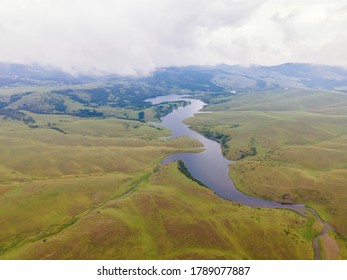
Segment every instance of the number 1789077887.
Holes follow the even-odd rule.
[[[239,276],[245,275],[245,276],[249,273],[250,269],[250,267],[240,267],[234,266],[236,267],[191,267],[191,274],[192,276],[205,275],[241,275]]]

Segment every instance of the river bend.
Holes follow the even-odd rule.
[[[198,113],[206,104],[199,100],[177,95],[167,95],[145,100],[155,105],[165,102],[180,101],[188,101],[190,104],[184,107],[180,107],[162,118],[162,122],[155,125],[161,125],[171,130],[173,134],[167,138],[173,138],[182,136],[186,136],[197,140],[203,144],[205,150],[199,153],[185,153],[175,154],[164,159],[162,163],[168,163],[173,161],[182,160],[193,177],[200,181],[215,192],[219,196],[225,199],[239,202],[252,207],[269,208],[285,208],[294,210],[298,212],[303,213],[305,206],[301,204],[294,204],[292,205],[269,201],[247,195],[239,191],[235,186],[229,174],[229,164],[233,163],[225,158],[222,153],[220,144],[213,140],[208,139],[202,135],[190,129],[188,125],[184,124],[183,120],[193,116]]]

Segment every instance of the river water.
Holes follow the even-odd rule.
[[[193,177],[200,181],[215,192],[219,196],[225,199],[239,202],[252,207],[269,208],[285,208],[294,210],[302,214],[305,206],[301,204],[288,205],[249,196],[237,190],[229,174],[229,164],[233,164],[223,156],[219,142],[208,139],[202,135],[190,129],[188,125],[184,124],[182,121],[197,114],[206,105],[203,101],[177,95],[168,95],[145,100],[155,105],[160,103],[184,100],[191,103],[184,107],[180,107],[167,115],[161,118],[162,122],[159,124],[154,124],[163,126],[171,130],[173,134],[167,138],[173,138],[183,136],[187,136],[197,140],[203,144],[205,150],[199,153],[185,153],[175,154],[166,158],[162,162],[163,164],[178,160],[182,160]]]

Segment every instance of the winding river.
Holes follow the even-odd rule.
[[[323,225],[322,232],[315,237],[312,243],[314,251],[314,259],[321,259],[321,254],[318,243],[318,239],[329,231],[333,230],[329,223],[324,221],[313,208],[309,208],[302,204],[282,204],[277,202],[269,201],[247,195],[239,191],[235,186],[229,174],[229,166],[232,162],[224,157],[219,143],[209,139],[189,128],[189,126],[183,123],[183,120],[193,116],[198,113],[204,113],[199,111],[207,104],[199,100],[183,96],[172,94],[173,95],[161,96],[144,100],[155,105],[166,102],[181,101],[188,101],[189,105],[177,109],[165,116],[161,118],[162,122],[152,124],[165,127],[172,131],[172,135],[168,137],[169,139],[184,136],[186,136],[197,140],[203,144],[205,150],[199,153],[185,153],[175,154],[164,159],[162,163],[168,163],[173,161],[182,160],[193,177],[200,181],[215,192],[219,196],[225,199],[239,202],[252,207],[267,208],[284,208],[293,210],[304,216],[306,210],[310,211]]]
[[[229,164],[233,163],[225,158],[222,153],[220,145],[218,142],[209,139],[191,129],[181,121],[193,116],[201,110],[206,104],[202,101],[176,95],[168,95],[145,100],[155,105],[165,102],[180,101],[188,101],[190,104],[184,107],[180,107],[162,118],[161,124],[154,123],[154,124],[163,126],[171,130],[173,134],[167,138],[173,138],[183,136],[187,136],[197,140],[203,144],[205,151],[198,153],[187,153],[175,154],[164,159],[161,163],[166,163],[179,160],[183,161],[192,176],[214,191],[217,195],[225,199],[239,202],[252,207],[269,208],[285,208],[293,210],[303,214],[305,206],[301,204],[282,204],[277,202],[269,201],[254,197],[249,196],[237,190],[229,174]]]

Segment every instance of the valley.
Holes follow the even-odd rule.
[[[211,131],[215,134],[222,133],[230,139],[227,143],[224,153],[228,159],[235,160],[230,166],[230,175],[238,189],[247,194],[269,200],[285,203],[301,203],[314,208],[325,221],[329,221],[335,230],[334,237],[341,243],[342,251],[346,249],[345,241],[346,229],[345,217],[347,213],[345,203],[347,196],[345,185],[346,179],[346,148],[344,144],[346,136],[346,103],[347,97],[345,93],[326,91],[276,91],[230,97],[231,102],[206,107],[206,111],[213,111],[213,113],[200,114],[186,122],[198,131]]]
[[[174,154],[202,152],[202,145],[199,141],[186,137],[168,139],[171,130],[151,124],[169,113],[190,103],[183,100],[154,104],[146,103],[147,98],[171,94],[188,95],[207,102],[204,112],[184,121],[194,130],[221,143],[223,155],[234,163],[229,164],[230,175],[238,190],[248,195],[281,203],[298,203],[314,208],[322,219],[330,224],[333,229],[317,240],[323,259],[347,259],[346,222],[346,181],[347,94],[341,90],[343,86],[341,80],[330,89],[305,88],[308,74],[316,73],[316,68],[290,80],[290,89],[281,88],[273,79],[284,79],[285,68],[279,68],[282,72],[264,80],[259,71],[250,78],[263,80],[245,88],[245,70],[225,66],[214,68],[170,68],[145,78],[114,78],[69,80],[70,85],[63,81],[48,81],[36,78],[30,84],[6,84],[6,88],[0,89],[0,259],[314,259],[313,241],[325,225],[309,210],[303,215],[290,210],[250,207],[235,201],[225,200],[197,182],[176,162],[161,164],[162,160]],[[319,84],[316,77],[309,86]]]

